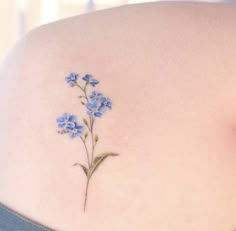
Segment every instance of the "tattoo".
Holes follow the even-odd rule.
[[[87,118],[83,118],[83,126],[78,122],[76,116],[68,113],[65,113],[56,120],[57,124],[60,129],[58,132],[60,134],[68,134],[72,138],[80,138],[83,145],[87,161],[87,164],[75,163],[74,162],[73,166],[80,166],[85,174],[87,179],[84,198],[84,212],[86,209],[88,195],[89,185],[91,177],[101,164],[107,157],[114,156],[118,156],[118,153],[108,152],[96,155],[95,154],[95,149],[97,144],[99,140],[99,136],[95,133],[94,128],[95,120],[100,118],[108,111],[112,109],[112,103],[109,97],[105,97],[102,93],[92,90],[88,96],[88,87],[95,87],[99,84],[98,80],[94,79],[92,75],[86,74],[82,79],[80,84],[79,81],[79,74],[71,72],[65,79],[70,86],[79,88],[80,93],[79,98],[84,109],[87,110]],[[90,145],[87,144],[90,140]]]

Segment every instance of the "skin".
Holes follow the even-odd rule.
[[[28,217],[57,230],[72,231],[82,230],[87,231],[142,231],[146,230],[171,231],[175,230],[188,231],[233,231],[236,227],[236,82],[236,28],[236,5],[199,3],[166,3],[162,2],[119,7],[71,18],[41,27],[29,33],[14,47],[2,65],[0,73],[0,119],[1,123],[0,140],[0,201],[15,210]],[[55,118],[66,111],[76,114],[80,121],[84,114],[76,98],[78,94],[77,90],[66,85],[64,78],[71,70],[81,74],[90,73],[102,83],[97,88],[113,100],[113,109],[102,118],[96,125],[101,141],[96,148],[98,153],[112,150],[121,156],[106,160],[91,181],[86,213],[82,212],[86,179],[82,170],[71,165],[79,160],[86,161],[82,144],[79,140],[72,140],[57,133]]]

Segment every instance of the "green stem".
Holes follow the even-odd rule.
[[[85,140],[81,137],[80,137],[84,145],[86,151],[88,166],[89,169],[90,167],[90,161],[89,154]]]
[[[83,90],[85,97],[88,103],[89,99],[88,101],[87,91],[87,87],[88,83],[86,83]]]
[[[83,88],[76,82],[76,84],[75,85],[81,89],[84,94],[85,95],[81,97],[84,97],[86,99],[87,103],[89,102],[87,94],[87,89],[88,83],[86,82]],[[86,144],[85,140],[81,137],[82,140],[84,144],[86,151],[88,161],[88,165],[89,169],[90,167],[93,162],[93,152],[92,150],[92,155],[91,164],[90,161],[89,154]],[[90,131],[92,138],[93,140],[92,128],[91,115],[90,118],[90,129],[88,124],[87,126]],[[91,148],[94,149],[94,148],[95,147]],[[93,144],[92,146],[94,146]]]
[[[88,168],[89,170],[93,163],[94,153],[94,151],[96,143],[94,143],[93,127],[95,119],[93,116],[89,116],[90,121],[89,126],[87,123],[87,126],[90,132],[92,141],[92,146],[91,161],[90,161],[88,148],[87,147],[85,140],[81,137],[81,139],[84,145],[86,152],[88,164]],[[84,205],[84,212],[85,212],[87,204],[88,193],[90,177],[88,175],[87,177],[87,181],[85,190]],[[87,94],[87,87],[88,83],[85,83],[84,88],[82,88],[76,81],[76,86],[80,88],[84,94],[83,98],[84,97],[86,100],[88,104],[89,100]]]
[[[76,81],[75,86],[76,86],[80,88],[84,94],[84,96],[83,96],[86,100],[88,103],[89,99],[88,101],[87,91],[87,87],[88,83],[85,84],[84,88],[82,88]]]
[[[86,209],[88,195],[89,181],[90,180],[88,176],[87,180],[85,192],[84,203],[84,213]]]
[[[91,120],[91,132],[92,146],[91,160],[93,164],[94,156],[95,143],[94,140],[93,127],[95,119],[94,116]]]
[[[76,81],[75,86],[79,87],[84,93],[84,90]]]

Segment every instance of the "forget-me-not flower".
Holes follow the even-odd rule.
[[[68,133],[71,138],[74,138],[78,136],[81,136],[83,132],[83,126],[82,126],[77,123],[75,123],[75,125],[72,129],[68,129]]]
[[[64,113],[61,117],[57,118],[58,127],[61,128],[62,128],[62,132],[67,133],[68,133],[71,138],[75,138],[76,136],[80,136],[83,132],[83,126],[79,125],[76,120],[76,116],[72,115],[68,113]]]
[[[66,82],[70,84],[72,86],[74,86],[75,85],[79,75],[73,72],[71,73],[65,78]]]
[[[100,101],[103,96],[103,94],[99,92],[95,91],[92,91],[92,92],[89,97],[91,101]]]
[[[91,116],[100,117],[98,118],[102,117],[103,113],[105,112],[103,107],[102,109],[101,106],[101,105],[99,101],[92,101],[88,103],[87,102],[86,108],[87,106],[87,113]]]
[[[102,97],[101,100],[101,107],[104,107],[110,110],[112,109],[112,101],[107,97]]]
[[[70,113],[64,113],[61,117],[57,118],[58,127],[63,129],[67,131],[70,129],[74,128],[75,126],[76,121],[76,117],[73,115],[68,114]]]
[[[85,82],[86,80],[86,83],[92,85],[94,88],[95,86],[96,85],[100,82],[98,80],[94,79],[92,75],[88,74],[87,74],[82,78]]]
[[[106,97],[103,96],[103,94],[95,91],[93,91],[89,97],[90,101],[88,102],[86,106],[87,108],[87,113],[91,116],[99,117],[100,118],[105,113],[106,109],[110,110],[112,107],[112,103],[110,99]]]

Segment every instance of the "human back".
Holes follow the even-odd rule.
[[[234,58],[236,29],[235,24],[234,5],[198,3],[166,3],[162,2],[125,6],[74,17],[41,27],[33,31],[20,41],[9,55],[0,72],[0,106],[1,110],[0,155],[0,201],[28,217],[57,230],[114,231],[174,230],[191,231],[197,230],[216,231],[231,230],[235,229],[236,195],[235,179],[236,149],[235,144],[236,138],[233,130],[236,104]],[[83,85],[86,81],[82,79],[88,73],[100,82],[94,86],[88,85],[88,98],[93,90],[101,92],[112,101],[112,108],[94,122],[94,132],[99,138],[94,155],[105,153],[114,153],[120,155],[107,157],[97,169],[90,181],[86,207],[84,212],[84,201],[87,178],[84,169],[74,163],[86,165],[86,151],[80,137],[70,138],[58,125],[57,119],[67,113],[75,115],[78,122],[86,128],[83,118],[89,116],[80,87],[72,86],[66,78],[72,73],[78,74],[76,82]]]

